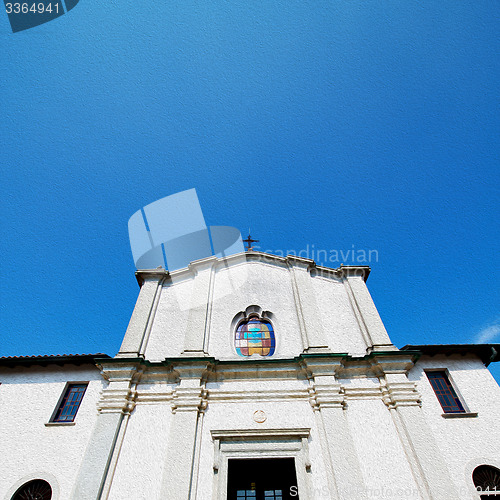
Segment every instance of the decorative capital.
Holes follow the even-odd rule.
[[[410,369],[414,366],[414,356],[400,351],[394,351],[394,354],[386,355],[374,352],[373,357],[370,361],[375,372],[380,376],[399,374],[406,375]]]
[[[369,266],[347,266],[341,265],[337,270],[342,278],[351,278],[360,277],[366,282],[371,270]]]
[[[163,280],[169,276],[169,271],[161,267],[155,269],[138,270],[135,274],[138,283],[141,288],[145,281],[154,281],[159,282]]]
[[[184,358],[169,359],[173,371],[178,375],[181,386],[186,386],[201,385],[207,377],[209,372],[213,369],[213,358],[193,357],[187,356]]]
[[[137,396],[137,392],[135,389],[125,388],[116,388],[107,387],[102,393],[98,405],[98,413],[122,413],[125,415],[130,414],[135,408]]]
[[[323,408],[340,408],[344,409],[346,405],[344,392],[340,384],[334,383],[326,385],[312,383],[308,389],[309,395],[309,402],[313,410],[317,411]]]
[[[203,412],[207,407],[207,399],[208,393],[204,388],[201,387],[197,388],[180,388],[173,390],[172,413],[190,411],[198,411]]]
[[[337,373],[341,370],[344,365],[344,359],[348,354],[333,355],[330,353],[303,353],[300,357],[300,363],[309,378],[324,377],[335,377]]]
[[[385,380],[381,380],[381,384],[380,388],[382,395],[382,399],[384,403],[389,409],[393,409],[404,406],[422,406],[421,396],[416,388],[416,384],[412,382],[391,382],[389,383]]]

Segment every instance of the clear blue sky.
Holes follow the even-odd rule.
[[[116,354],[138,294],[127,231],[128,218],[147,203],[186,189],[196,187],[208,225],[232,225],[259,238],[261,250],[328,250],[371,249],[378,253],[368,285],[394,344],[500,342],[499,279],[499,138],[498,90],[499,72],[498,0],[435,0],[225,1],[221,0],[152,2],[82,0],[71,12],[52,22],[12,35],[6,15],[0,16],[2,87],[1,207],[2,329],[0,355],[102,352]],[[500,381],[500,368],[492,369]],[[336,268],[341,262],[324,262]]]

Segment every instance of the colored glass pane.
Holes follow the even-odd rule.
[[[258,354],[262,356],[271,356],[275,350],[275,336],[272,326],[269,321],[258,319],[260,318],[251,318],[247,321],[243,322],[238,326],[235,337],[235,345],[237,353],[241,356],[250,356],[253,354]]]

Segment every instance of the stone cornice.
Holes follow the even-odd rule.
[[[362,277],[365,282],[367,281],[369,275],[371,270],[369,266],[347,266],[341,265],[337,270],[341,276],[345,278],[354,277]]]
[[[320,275],[324,277],[330,275],[337,278],[356,276],[362,276],[365,282],[370,272],[370,266],[346,266],[342,265],[338,268],[332,268],[317,265],[314,260],[294,255],[280,256],[252,250],[219,258],[212,256],[193,261],[185,268],[175,270],[171,272],[162,268],[137,270],[135,274],[140,287],[146,279],[159,280],[169,277],[173,282],[180,281],[186,278],[193,278],[200,271],[214,266],[218,268],[222,266],[228,267],[245,263],[258,262],[275,265],[282,268],[289,267],[295,267],[304,269],[313,276]]]
[[[176,357],[155,363],[139,358],[118,358],[101,360],[100,367],[109,385],[103,392],[99,404],[99,411],[130,413],[137,403],[144,404],[170,403],[173,413],[188,411],[204,411],[209,401],[218,402],[243,401],[248,398],[259,401],[300,400],[308,401],[314,410],[326,408],[346,408],[347,401],[358,399],[380,399],[390,408],[420,404],[420,397],[413,384],[405,376],[414,363],[414,354],[410,352],[390,351],[383,353],[374,353],[361,357],[352,357],[344,353],[305,354],[291,359],[280,359],[235,361],[218,361],[213,358],[200,357],[196,358]],[[343,379],[352,379],[378,378],[379,383],[369,387],[342,384]],[[223,381],[234,382],[245,381],[257,384],[253,391],[251,386],[240,389],[238,385],[231,385],[224,389],[205,385]],[[298,384],[285,387],[258,387],[259,381],[295,380]]]
[[[397,351],[398,356],[386,355],[389,353],[377,352],[373,352],[371,355],[370,362],[376,375],[399,374],[405,374],[415,365],[415,358],[413,353]]]
[[[154,404],[167,403],[172,401],[174,397],[174,390],[170,388],[161,390],[163,389],[152,391],[137,390],[137,394],[135,400],[137,404]]]
[[[130,414],[135,407],[137,394],[136,387],[141,378],[143,368],[137,359],[130,360],[119,359],[119,362],[110,363],[106,363],[107,360],[102,360],[98,366],[104,379],[108,381],[108,386],[102,391],[101,396],[98,402],[98,411],[102,413],[117,413]]]
[[[154,281],[158,281],[162,280],[166,278],[170,275],[169,271],[164,269],[160,267],[161,268],[154,269],[136,270],[135,275],[139,286],[142,286],[145,281],[148,280]]]
[[[448,356],[457,355],[464,356],[472,354],[478,356],[487,367],[492,362],[500,362],[500,344],[488,344],[484,344],[455,344],[433,345],[407,345],[401,348],[401,351],[410,352],[417,352],[422,355],[434,356],[439,355],[444,355]]]
[[[304,368],[309,378],[320,376],[334,376],[341,370],[344,365],[345,360],[347,356],[343,354],[332,357],[321,354],[305,354],[300,357],[300,363]]]
[[[104,377],[125,380],[133,376],[134,371],[141,373],[141,381],[175,383],[183,378],[188,379],[198,378],[212,382],[226,380],[257,379],[295,379],[304,380],[317,376],[334,376],[338,379],[357,377],[379,377],[387,374],[406,373],[414,364],[418,358],[418,352],[406,351],[388,351],[386,352],[373,352],[364,356],[351,356],[346,353],[326,353],[302,354],[296,357],[283,359],[278,358],[238,360],[218,360],[212,357],[184,357],[168,358],[160,362],[154,362],[137,357],[133,358],[120,358],[98,359],[97,365],[102,371]]]
[[[382,396],[381,386],[376,386],[374,387],[344,387],[343,390],[347,403],[349,400],[368,399],[380,399]]]
[[[221,441],[226,440],[231,440],[244,438],[247,439],[282,439],[285,437],[300,439],[309,437],[310,433],[310,428],[285,428],[273,429],[266,428],[262,429],[250,429],[228,430],[210,430],[213,439]]]

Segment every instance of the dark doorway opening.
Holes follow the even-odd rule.
[[[298,493],[296,474],[294,458],[278,458],[276,459],[232,459],[228,461],[228,489],[227,496],[228,500],[295,500],[299,498]]]

